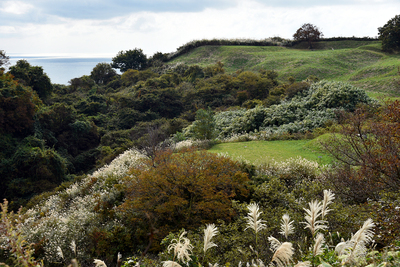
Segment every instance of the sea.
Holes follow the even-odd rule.
[[[74,78],[78,78],[84,75],[89,75],[94,67],[99,63],[110,63],[112,62],[111,58],[99,57],[71,57],[49,56],[10,56],[10,63],[9,67],[14,65],[19,60],[23,59],[28,61],[31,66],[41,66],[50,79],[53,84],[60,84],[67,85],[70,80]]]

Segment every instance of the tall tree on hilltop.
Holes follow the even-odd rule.
[[[323,34],[319,29],[318,27],[314,25],[309,23],[305,23],[299,28],[293,36],[294,40],[303,41],[307,41],[310,49],[312,49],[312,42],[319,39],[323,36]]]
[[[112,58],[112,67],[118,69],[122,72],[124,72],[128,70],[128,69],[141,70],[146,68],[148,63],[147,56],[143,53],[142,49],[136,48],[134,50],[120,51],[117,55],[116,57]]]

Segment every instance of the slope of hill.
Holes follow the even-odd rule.
[[[276,70],[279,74],[278,80],[287,80],[291,75],[298,81],[305,79],[310,75],[314,75],[321,79],[347,81],[354,85],[364,89],[369,92],[377,92],[391,96],[398,96],[400,90],[398,70],[400,55],[383,53],[380,48],[382,44],[378,41],[354,41],[347,40],[341,41],[318,42],[314,51],[306,49],[300,44],[291,48],[274,46],[203,46],[175,59],[170,63],[177,63],[196,64],[202,66],[213,64],[219,61],[223,63],[227,72],[234,72],[240,69],[249,70],[257,70],[263,68],[267,70]]]

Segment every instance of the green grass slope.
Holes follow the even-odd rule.
[[[398,67],[400,63],[400,54],[388,54],[381,51],[381,43],[377,41],[347,41],[333,41],[316,43],[315,50],[304,49],[304,43],[291,48],[272,46],[261,47],[257,46],[203,46],[175,59],[171,63],[179,62],[204,66],[221,61],[225,66],[226,72],[231,73],[240,69],[251,70],[263,69],[278,71],[280,80],[285,80],[292,75],[298,81],[305,79],[310,75],[314,75],[321,79],[346,81],[365,90],[375,97],[384,96],[399,96],[400,90]]]
[[[219,153],[225,153],[234,159],[243,159],[255,164],[260,164],[271,160],[280,161],[284,161],[290,158],[302,157],[309,160],[317,162],[321,164],[330,164],[333,159],[319,149],[317,141],[303,140],[279,140],[277,141],[258,141],[240,142],[224,143],[218,144],[209,149],[208,152]]]

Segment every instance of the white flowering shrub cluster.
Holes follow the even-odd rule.
[[[309,179],[314,179],[319,172],[328,166],[323,165],[319,165],[317,161],[311,161],[301,157],[297,157],[295,158],[290,158],[284,161],[279,162],[274,160],[272,160],[265,164],[260,166],[258,170],[259,174],[268,176],[289,177],[295,177],[300,180]]]
[[[233,111],[226,111],[215,114],[216,129],[219,134],[218,139],[224,139],[236,135],[255,132],[263,132],[266,137],[272,134],[295,133],[303,133],[311,131],[316,128],[325,126],[328,123],[336,120],[335,112],[339,110],[353,111],[358,104],[364,103],[368,104],[374,101],[366,95],[365,91],[343,82],[329,81],[322,81],[317,83],[312,84],[309,89],[296,96],[288,101],[283,101],[281,104],[272,106],[267,108],[260,105],[252,109],[241,109]]]
[[[82,262],[89,259],[88,254],[91,248],[88,239],[90,234],[95,228],[100,229],[111,229],[123,225],[117,218],[105,219],[101,215],[95,208],[99,203],[109,202],[114,203],[120,194],[120,190],[114,185],[119,184],[129,169],[140,163],[140,159],[145,157],[137,151],[132,149],[126,151],[109,164],[101,168],[81,181],[73,184],[64,190],[53,195],[25,213],[26,219],[23,225],[23,229],[28,241],[36,243],[43,242],[45,261],[49,263],[62,262],[59,251],[61,249],[64,258],[75,258],[69,244],[74,241],[77,247],[77,258]]]

